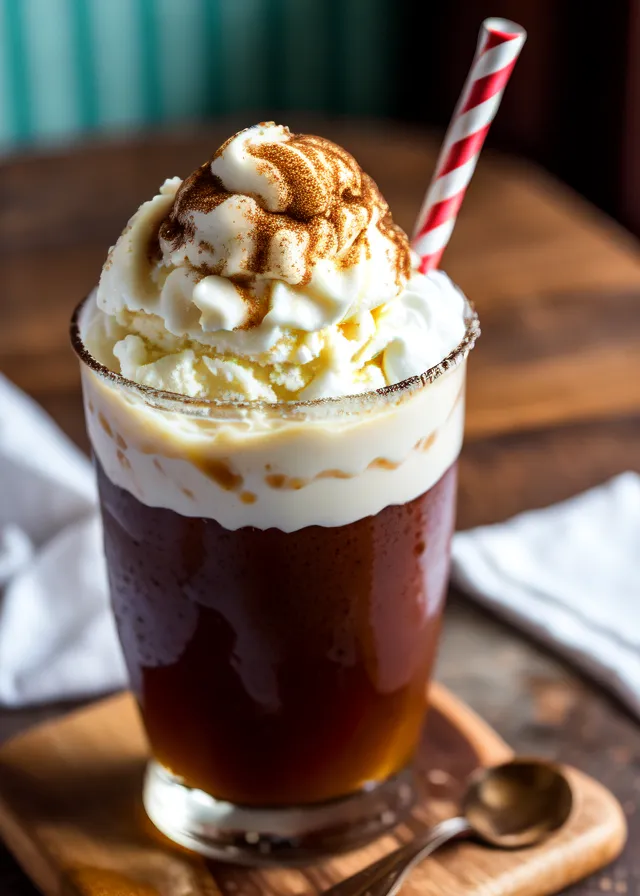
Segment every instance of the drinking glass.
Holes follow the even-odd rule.
[[[363,841],[395,823],[415,799],[411,765],[421,734],[447,582],[456,493],[456,463],[463,437],[466,360],[480,329],[471,305],[466,307],[466,333],[460,345],[439,365],[402,383],[362,395],[306,402],[230,403],[195,399],[139,385],[112,371],[86,347],[96,304],[94,293],[75,310],[71,338],[81,363],[86,420],[97,470],[111,598],[123,651],[152,753],[144,787],[144,804],[151,819],[169,838],[204,854],[239,862],[295,861]]]

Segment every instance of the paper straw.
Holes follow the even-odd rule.
[[[445,137],[432,180],[415,226],[412,247],[421,258],[420,269],[424,274],[437,266],[450,238],[461,205],[491,123],[499,107],[504,90],[526,38],[526,32],[521,26],[502,18],[488,18],[482,23],[474,59]]]

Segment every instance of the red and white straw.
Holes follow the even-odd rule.
[[[484,21],[481,27],[475,56],[443,143],[432,181],[425,197],[415,228],[412,246],[421,259],[420,269],[424,274],[437,266],[452,233],[458,212],[475,168],[483,143],[500,104],[504,90],[526,38],[526,31],[517,24],[501,18],[489,18]]]

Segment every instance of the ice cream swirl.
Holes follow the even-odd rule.
[[[385,240],[384,260],[398,291],[409,277],[410,255],[406,234],[393,223],[387,204],[372,179],[364,173],[350,154],[327,139],[311,135],[294,135],[286,128],[269,123],[247,129],[226,142],[211,159],[184,181],[178,191],[172,208],[159,230],[160,245],[165,263],[179,264],[187,261],[200,271],[244,282],[253,278],[283,281],[293,286],[308,285],[319,262],[342,268],[369,262],[373,250],[380,252],[380,239]]]
[[[153,387],[194,396],[230,400],[302,400],[359,393],[396,383],[439,362],[459,343],[464,332],[463,298],[442,272],[424,276],[414,268],[406,234],[396,226],[376,185],[346,150],[321,137],[293,134],[285,127],[267,123],[234,134],[208,161],[182,181],[178,177],[165,181],[158,194],[139,208],[111,251],[100,280],[97,297],[99,311],[89,339],[101,361],[131,379]]]

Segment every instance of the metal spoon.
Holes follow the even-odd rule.
[[[572,809],[573,797],[569,783],[559,767],[541,760],[516,759],[501,765],[481,770],[473,776],[463,801],[461,816],[443,821],[430,830],[420,834],[412,841],[326,891],[324,896],[392,896],[397,893],[409,872],[426,857],[452,839],[472,836],[484,843],[505,849],[516,849],[535,845],[562,826],[567,820]]]

